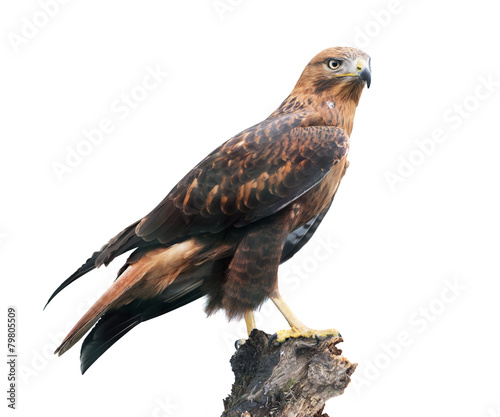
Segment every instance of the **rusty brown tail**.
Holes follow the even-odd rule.
[[[139,264],[135,264],[126,269],[113,284],[96,302],[77,323],[69,333],[54,353],[60,356],[68,350],[82,338],[108,309],[112,307],[116,308],[120,306],[120,302],[124,296],[144,275],[147,269]]]

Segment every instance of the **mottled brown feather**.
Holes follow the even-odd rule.
[[[82,369],[86,369],[123,334],[142,320],[152,318],[206,295],[208,314],[224,307],[229,317],[237,317],[257,307],[277,290],[277,272],[279,264],[294,255],[310,238],[329,209],[348,164],[346,159],[354,116],[365,82],[360,76],[334,77],[328,67],[328,61],[332,58],[356,63],[360,57],[369,63],[369,56],[355,48],[329,48],[314,57],[306,67],[292,92],[266,120],[241,132],[216,149],[188,173],[148,215],[129,226],[106,244],[56,290],[52,297],[80,276],[130,250],[136,249],[119,272],[120,277],[69,334],[57,352],[62,353],[70,347],[104,314],[104,320],[96,324],[90,341],[82,347]]]

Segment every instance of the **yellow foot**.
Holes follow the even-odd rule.
[[[309,338],[316,338],[328,336],[341,337],[340,333],[336,329],[332,329],[318,330],[306,328],[302,329],[292,328],[288,330],[281,330],[271,337],[270,341],[276,340],[281,343],[290,338],[298,338],[302,337]]]

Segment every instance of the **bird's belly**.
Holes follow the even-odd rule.
[[[295,228],[299,227],[306,223],[313,218],[328,208],[336,192],[348,166],[348,162],[345,157],[324,177],[322,181],[301,197],[295,202],[295,206],[297,209],[297,216],[295,224]]]

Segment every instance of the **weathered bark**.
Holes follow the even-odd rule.
[[[255,329],[248,339],[230,359],[235,378],[231,393],[224,401],[223,417],[258,417],[271,416],[276,417],[287,416],[328,417],[322,413],[325,403],[328,399],[342,394],[350,381],[350,377],[358,364],[352,364],[341,355],[342,351],[335,346],[343,339],[339,337],[327,337],[318,342],[314,339],[289,339],[281,344],[275,341],[268,347],[270,335]]]

